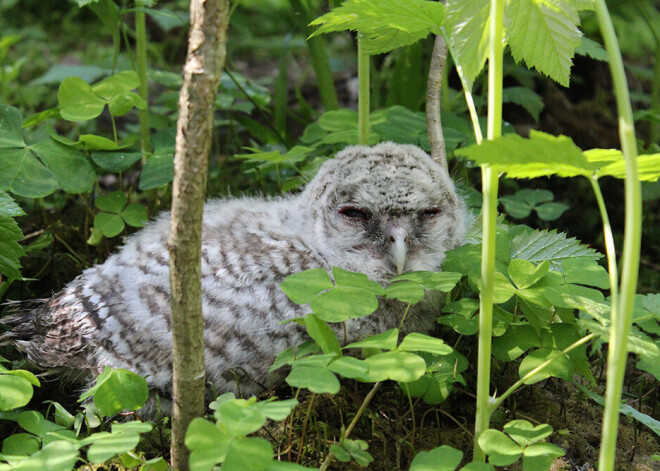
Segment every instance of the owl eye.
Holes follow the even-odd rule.
[[[367,211],[362,209],[350,206],[341,208],[338,212],[342,215],[353,220],[360,220],[367,221],[371,218],[371,214]]]
[[[424,210],[420,211],[419,216],[423,219],[430,218],[438,215],[442,213],[442,209],[437,207],[433,207],[435,208],[428,208]]]

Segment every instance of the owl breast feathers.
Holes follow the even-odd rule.
[[[331,273],[332,266],[366,274],[381,284],[402,271],[439,270],[445,251],[462,243],[465,210],[446,171],[416,146],[383,143],[374,147],[351,146],[324,164],[313,180],[297,195],[268,199],[245,198],[218,200],[207,203],[204,211],[202,253],[202,283],[205,330],[207,380],[213,382],[219,391],[236,391],[238,382],[242,394],[257,393],[282,379],[267,373],[276,355],[285,348],[305,341],[305,330],[296,323],[279,324],[282,320],[305,315],[310,307],[295,305],[278,287],[287,276],[303,270],[320,267]],[[168,214],[164,214],[146,228],[128,238],[123,248],[99,265],[89,268],[51,299],[25,305],[2,322],[14,327],[0,339],[15,344],[34,364],[44,368],[80,371],[96,376],[106,367],[125,368],[147,377],[150,387],[169,395],[171,385],[171,319],[169,299]],[[378,310],[368,317],[347,321],[346,342],[398,326],[403,310],[398,302],[382,301]],[[408,330],[428,330],[436,315],[420,306],[405,319]]]

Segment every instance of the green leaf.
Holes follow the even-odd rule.
[[[443,445],[432,450],[419,452],[413,460],[408,471],[453,471],[457,468],[461,461],[463,456],[462,452],[446,445]]]
[[[328,369],[333,372],[336,373],[345,378],[363,378],[367,376],[368,372],[368,367],[366,363],[353,357],[343,356],[333,361],[328,364]]]
[[[512,195],[510,196],[504,196],[500,198],[500,201],[509,215],[515,218],[521,219],[529,216],[533,208],[533,206],[526,201],[520,198],[516,195]]]
[[[186,432],[185,439],[185,445],[191,452],[189,464],[191,471],[207,471],[213,468],[214,465],[224,460],[232,440],[230,436],[217,426],[206,420],[201,418],[194,418],[191,422]]]
[[[330,447],[330,451],[337,459],[338,460],[342,462],[350,462],[351,458],[351,454],[340,445],[336,444],[332,444]]]
[[[294,274],[289,276],[281,283],[280,287],[285,294],[295,303],[300,304],[308,304],[321,292],[334,287],[334,286],[327,272],[322,268],[316,268]]]
[[[33,454],[39,451],[41,447],[41,443],[37,437],[28,433],[16,433],[5,438],[2,443],[2,454],[5,455],[28,456]]]
[[[509,275],[518,289],[522,289],[527,288],[533,285],[546,275],[549,272],[550,264],[547,260],[536,265],[526,260],[520,259],[515,259],[510,262],[509,269]]]
[[[174,153],[165,153],[163,154],[156,154],[148,158],[142,170],[139,182],[139,190],[144,191],[158,187],[172,182],[174,174],[174,167],[173,163]]]
[[[540,346],[540,340],[538,335],[532,326],[526,324],[520,325],[512,324],[503,335],[493,340],[493,356],[498,360],[506,362],[514,360],[531,348]]]
[[[552,363],[548,365],[542,370],[525,380],[525,384],[533,384],[549,377],[557,377],[570,382],[574,373],[573,366],[571,360],[564,355],[560,355]],[[559,355],[560,351],[542,347],[529,353],[522,361],[519,368],[519,375],[521,378],[546,361]]]
[[[432,32],[439,33],[439,28],[443,21],[444,6],[439,3],[420,0],[409,0],[402,2],[395,0],[350,0],[310,23],[310,26],[320,26],[311,36],[349,29],[353,31],[359,31],[364,36],[363,43],[364,52],[371,55],[384,53],[400,47],[412,44],[427,36]]]
[[[27,379],[18,376],[6,374],[0,374],[0,411],[6,411],[27,405],[33,394],[33,387]]]
[[[401,382],[410,382],[418,379],[423,376],[426,370],[426,362],[418,355],[407,352],[394,350],[387,352],[379,353],[368,358],[365,361],[369,369],[369,373],[368,377],[370,381],[382,381],[388,379]]]
[[[4,274],[9,280],[16,279],[21,279],[19,258],[25,255],[24,248],[17,242],[23,239],[23,234],[18,224],[13,217],[24,215],[23,211],[15,202],[9,194],[0,191],[0,273]]]
[[[533,117],[535,121],[539,122],[540,113],[544,108],[545,105],[541,96],[529,88],[521,87],[508,87],[503,89],[502,94],[502,99],[503,103],[513,103],[522,107]]]
[[[479,321],[477,317],[467,317],[462,314],[449,314],[438,317],[437,322],[444,325],[450,326],[453,330],[462,335],[473,335],[479,330]]]
[[[138,161],[139,161],[142,155],[140,152],[129,152],[119,151],[117,152],[92,152],[91,157],[94,162],[102,168],[112,173],[117,173],[125,171]],[[117,148],[111,140],[113,148]]]
[[[490,463],[496,466],[507,466],[517,461],[522,454],[522,448],[502,432],[497,430],[490,429],[483,431],[478,440],[479,445],[488,456]]]
[[[87,457],[90,462],[95,463],[103,463],[116,455],[133,449],[138,445],[140,437],[138,433],[134,432],[120,432],[108,434],[95,434],[100,435],[98,439],[93,439],[94,435],[87,438],[93,442],[87,452]]]
[[[587,257],[594,260],[602,259],[602,255],[590,248],[582,244],[574,238],[567,238],[566,233],[559,233],[555,230],[550,231],[546,230],[539,231],[535,231],[523,232],[514,237],[510,242],[511,254],[511,259],[523,259],[534,263],[538,263],[546,260],[550,262],[552,269],[559,269],[563,260],[578,257]]]
[[[113,192],[97,197],[95,201],[95,206],[99,209],[116,214],[120,214],[128,202],[128,198],[123,191],[118,190]]]
[[[148,388],[146,380],[140,376],[125,369],[114,369],[106,367],[103,373],[98,377],[95,385],[89,390],[81,396],[81,401],[93,395],[95,404],[104,416],[112,416],[124,410],[136,410],[142,407],[148,398]]]
[[[534,208],[538,214],[539,218],[545,221],[553,221],[559,218],[565,211],[569,209],[568,205],[561,203],[553,202],[549,202],[540,205]]]
[[[76,146],[87,150],[94,150],[107,151],[116,150],[126,146],[118,144],[112,140],[101,136],[89,134],[83,134],[85,135],[80,135]],[[92,160],[100,159],[98,161],[104,162],[103,156],[95,156],[92,153]]]
[[[460,0],[448,0],[446,6],[445,28],[449,38],[450,51],[455,62],[459,66],[471,90],[473,82],[484,66],[488,55],[489,39],[489,23],[490,2],[486,0],[474,0],[467,2]]]
[[[567,136],[554,136],[538,131],[531,130],[529,138],[525,138],[513,133],[506,134],[496,139],[484,141],[482,144],[459,148],[454,151],[458,155],[473,160],[480,164],[489,164],[498,172],[504,173],[510,178],[533,178],[543,176],[557,175],[563,177],[583,176],[590,177],[599,165],[589,162],[580,149]]]
[[[326,323],[322,321],[316,316],[310,313],[305,316],[305,323],[309,336],[320,346],[323,353],[336,353],[341,355],[341,347],[334,333]]]
[[[609,62],[609,57],[606,51],[603,46],[599,43],[590,39],[585,36],[582,36],[580,45],[575,49],[575,53],[578,54],[588,56],[596,60],[605,62]]]
[[[6,370],[1,373],[17,376],[22,378],[26,380],[33,386],[39,387],[41,384],[37,377],[31,372],[26,370]]]
[[[529,68],[534,68],[555,80],[565,87],[569,86],[570,70],[575,49],[580,44],[582,35],[578,28],[579,20],[578,12],[571,0],[510,0],[506,12],[509,44],[513,56],[517,62],[525,61]]]
[[[140,203],[131,203],[122,211],[120,215],[123,220],[129,225],[133,227],[144,227],[148,222],[147,207]]]
[[[548,424],[542,424],[534,426],[526,420],[518,419],[519,420],[514,420],[504,425],[503,430],[507,434],[517,443],[522,447],[526,447],[531,444],[538,442],[549,436],[553,433],[553,428]]]
[[[79,458],[79,453],[77,448],[71,443],[61,440],[56,440],[45,445],[41,450],[24,460],[11,467],[12,470],[21,471],[69,471],[73,469]]]
[[[637,157],[638,171],[638,177],[640,181],[656,181],[660,176],[660,154],[646,154]],[[616,178],[624,179],[626,175],[625,166],[625,160],[621,159],[603,167],[597,172],[597,177],[608,176],[612,176]]]
[[[422,300],[425,295],[425,290],[419,283],[407,280],[401,280],[393,283],[387,287],[385,297],[389,299],[397,299],[406,303],[414,304]]]
[[[91,87],[92,91],[98,96],[108,101],[110,100],[119,94],[138,88],[140,84],[140,80],[138,74],[134,71],[128,70],[126,71],[122,71],[116,74],[106,78]]]
[[[333,289],[320,294],[311,301],[311,307],[314,313],[322,320],[329,322],[342,322],[348,319],[362,317],[373,313],[378,307],[378,299],[369,291],[359,288],[338,286]]]
[[[71,121],[86,121],[95,118],[101,114],[105,106],[106,101],[98,97],[90,85],[79,77],[70,77],[63,80],[58,90],[58,101],[62,118]]]
[[[396,348],[398,340],[398,335],[399,331],[396,329],[391,329],[383,333],[373,335],[359,341],[351,343],[345,346],[344,349],[355,348],[372,348],[388,350],[393,350]]]
[[[287,376],[286,381],[289,386],[309,389],[312,392],[319,394],[327,393],[336,394],[340,388],[340,384],[335,375],[326,368],[322,368],[310,366],[299,366],[292,368],[291,373]]]
[[[31,146],[30,147],[53,174],[57,180],[59,187],[68,193],[75,194],[89,192],[96,180],[96,175],[88,159],[83,152],[61,144],[49,138],[47,138]]]
[[[292,411],[298,404],[298,400],[294,399],[287,399],[289,400],[275,401],[263,401],[253,404],[253,406],[262,412],[267,417],[272,420],[277,421],[283,420],[290,415]]]
[[[344,287],[349,287],[362,289],[374,295],[381,295],[385,294],[385,289],[379,284],[368,279],[367,275],[360,273],[351,272],[337,267],[333,267],[332,270],[337,286]]]
[[[146,422],[142,422],[135,420],[134,421],[121,423],[113,423],[111,427],[112,433],[126,432],[145,433],[152,431],[153,427],[152,423]]]
[[[251,406],[248,401],[241,399],[236,399],[223,402],[219,407],[218,410],[221,423],[232,436],[238,437],[252,433],[260,429],[266,423],[266,415],[259,409]]]
[[[21,113],[17,108],[4,104],[0,104],[0,149],[19,148],[25,147],[22,131],[22,121],[23,121]]]
[[[65,427],[54,423],[45,419],[41,413],[29,410],[21,413],[18,418],[18,423],[24,430],[33,434],[41,438],[43,438],[52,432],[63,430]]]
[[[5,148],[0,153],[0,191],[5,190],[9,190],[17,195],[30,198],[42,198],[54,192],[58,187],[57,181],[51,171],[35,158],[31,151],[27,148],[15,149]]]
[[[438,355],[447,355],[453,352],[452,347],[444,343],[444,341],[424,334],[414,332],[407,335],[400,344],[397,349],[401,351],[426,352]]]
[[[567,258],[561,262],[561,267],[567,283],[571,283],[582,284],[590,286],[594,286],[603,289],[608,289],[610,286],[608,272],[601,266],[591,258],[583,257],[578,257],[574,258]]]
[[[447,292],[451,291],[462,277],[462,273],[446,271],[439,272],[421,271],[417,271],[415,272],[410,272],[399,275],[391,279],[392,282],[402,280],[408,280],[416,282],[422,285],[427,290],[437,290],[443,292]]]
[[[147,104],[137,93],[128,91],[130,92],[123,92],[113,97],[108,104],[110,113],[116,117],[122,116],[130,111],[134,107],[141,110],[146,108]]]
[[[555,459],[565,455],[565,452],[559,447],[551,443],[537,443],[530,446],[526,447],[523,453],[523,470],[528,471],[549,470]]]
[[[273,460],[274,451],[272,445],[266,440],[262,438],[241,438],[233,442],[224,461],[222,468],[225,471],[265,471]]]

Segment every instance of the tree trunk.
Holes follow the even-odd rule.
[[[201,240],[203,205],[205,196],[215,97],[226,55],[226,34],[229,17],[229,0],[191,0],[191,24],[187,57],[183,73],[183,83],[180,96],[175,155],[172,210],[169,240],[172,324],[173,338],[173,412],[171,452],[173,469],[188,469],[188,451],[184,444],[185,432],[192,418],[203,415],[205,380],[204,346],[201,292]]]

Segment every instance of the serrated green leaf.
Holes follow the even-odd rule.
[[[511,259],[522,259],[537,263],[544,261],[549,261],[552,269],[559,269],[561,263],[566,259],[578,257],[587,257],[594,260],[602,259],[602,255],[589,247],[582,245],[579,241],[574,238],[569,238],[563,233],[559,233],[555,230],[550,231],[546,230],[540,231],[537,230],[533,231],[520,233],[510,241],[511,255]]]
[[[660,154],[646,154],[637,157],[638,173],[638,177],[640,181],[657,181],[660,177]],[[625,166],[625,161],[622,159],[602,167],[597,173],[597,177],[610,176],[622,179],[626,177]]]
[[[582,36],[580,45],[575,49],[575,53],[578,54],[588,56],[596,60],[600,61],[609,62],[609,57],[606,51],[603,46],[599,43],[590,39],[585,36]]]
[[[445,28],[448,34],[450,51],[457,66],[461,71],[471,90],[473,82],[484,66],[488,55],[489,39],[489,23],[490,2],[486,0],[474,0],[467,2],[460,0],[448,0],[446,6]]]
[[[517,62],[524,61],[529,68],[534,68],[565,86],[569,85],[570,71],[575,48],[580,45],[582,35],[578,28],[579,20],[578,12],[571,0],[511,0],[507,6],[506,13],[508,29],[509,43],[513,56]]]
[[[479,164],[490,164],[496,171],[505,173],[509,178],[531,178],[555,175],[564,177],[583,176],[590,177],[599,166],[595,163],[589,162],[580,149],[571,139],[565,136],[554,136],[538,131],[530,131],[530,138],[524,138],[516,134],[510,133],[493,140],[488,140],[479,145],[475,145],[456,149],[456,154],[475,161]]]
[[[542,262],[537,265],[526,260],[520,259],[515,259],[510,262],[509,269],[509,275],[518,289],[522,289],[527,288],[533,285],[546,275],[549,271],[550,267],[550,263],[547,261]]]
[[[280,287],[285,294],[294,302],[298,304],[308,304],[321,292],[334,287],[334,286],[327,272],[321,268],[316,268],[294,274],[289,276],[281,283]]]
[[[425,37],[432,32],[439,33],[439,28],[443,21],[444,5],[439,3],[422,0],[409,0],[405,2],[394,0],[349,0],[314,21],[309,25],[319,27],[310,37],[336,31],[348,30],[359,31],[363,36],[363,49],[369,55],[385,53],[397,48],[412,44]]]
[[[57,142],[52,139],[47,138],[29,147],[39,156],[42,161],[53,174],[57,180],[59,187],[68,193],[78,194],[90,191],[96,179],[96,175],[87,157],[83,152]]]
[[[21,279],[19,259],[26,254],[23,248],[18,242],[24,237],[18,224],[11,216],[19,216],[24,214],[22,210],[7,193],[0,192],[0,273],[4,274],[9,280],[16,279]]]

